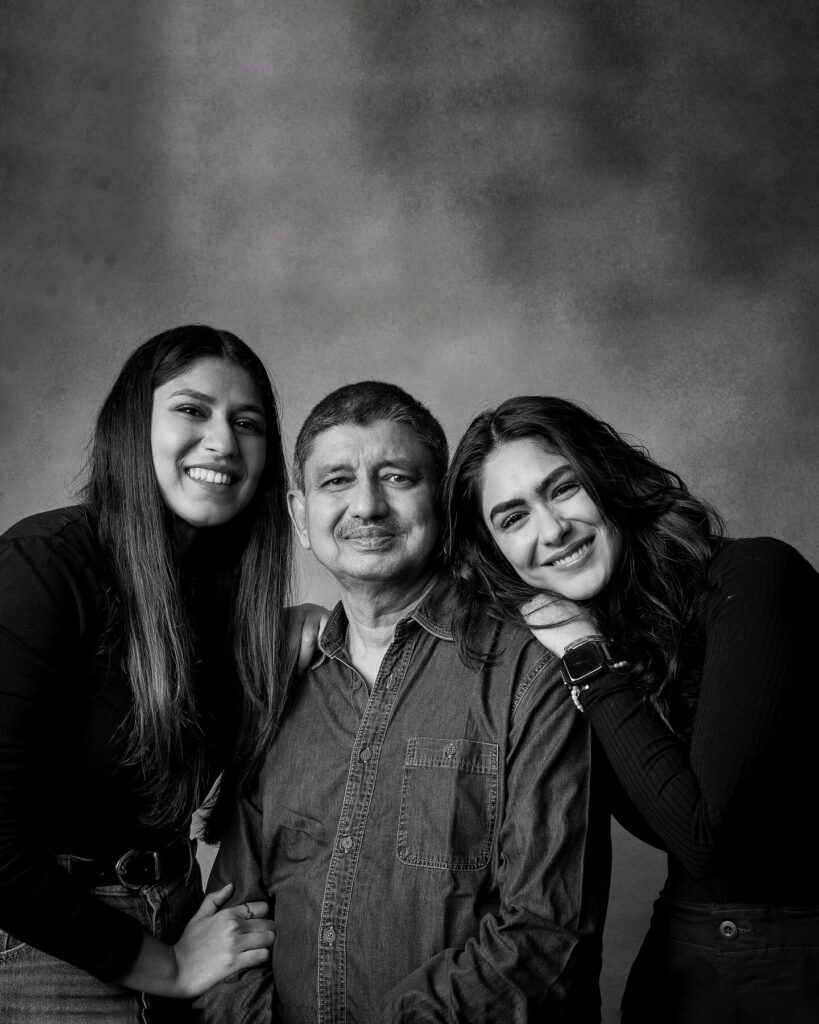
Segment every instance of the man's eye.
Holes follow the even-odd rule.
[[[409,476],[401,473],[389,473],[384,476],[383,479],[392,483],[411,483],[413,479]]]

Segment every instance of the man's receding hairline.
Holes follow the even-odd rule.
[[[305,471],[308,462],[314,453],[317,442],[324,434],[341,427],[370,427],[377,423],[398,424],[405,426],[411,430],[415,438],[426,453],[429,464],[428,468],[434,472],[438,461],[434,449],[424,441],[416,426],[407,419],[377,415],[364,420],[353,418],[331,424],[323,428],[311,436],[309,444],[303,455],[303,459],[295,465],[297,480],[297,489],[304,491],[305,479]]]

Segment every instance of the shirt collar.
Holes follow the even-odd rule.
[[[396,623],[395,631],[398,636],[407,630],[411,622],[416,623],[429,633],[439,639],[454,642],[456,638],[452,628],[455,600],[451,586],[447,578],[440,577],[421,603],[408,615]],[[317,643],[320,653],[310,668],[317,668],[329,658],[336,658],[344,648],[348,623],[347,617],[341,601],[334,608]]]

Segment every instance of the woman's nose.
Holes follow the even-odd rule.
[[[204,441],[204,445],[207,450],[224,455],[232,455],[238,453],[238,446],[232,425],[227,421],[215,417],[210,420]]]
[[[554,546],[562,542],[570,527],[569,522],[546,507],[542,507],[539,511],[537,522],[538,526],[538,539],[540,543],[549,546]]]

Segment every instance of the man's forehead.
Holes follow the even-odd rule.
[[[304,468],[307,474],[318,472],[326,466],[357,465],[363,463],[374,465],[396,462],[413,464],[425,469],[431,461],[431,454],[412,427],[408,423],[386,420],[377,420],[366,424],[342,424],[331,427],[316,435]]]

